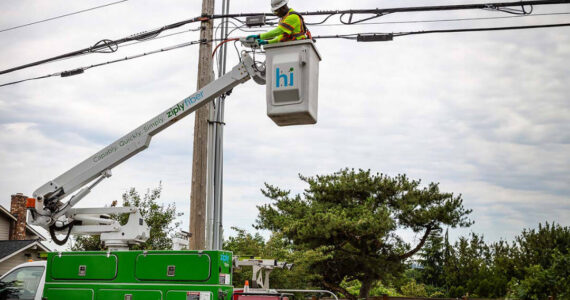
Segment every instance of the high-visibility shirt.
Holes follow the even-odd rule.
[[[294,9],[290,9],[288,14],[281,18],[278,26],[274,29],[266,33],[260,34],[260,39],[265,40],[269,40],[269,44],[277,43],[283,41],[298,40],[307,39],[306,35],[301,33],[305,30],[303,22],[300,16],[293,13]]]

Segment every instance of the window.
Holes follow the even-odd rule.
[[[32,300],[35,298],[41,278],[44,272],[44,267],[38,266],[32,267],[23,267],[15,270],[3,277],[0,281],[0,300]]]

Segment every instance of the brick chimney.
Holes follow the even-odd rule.
[[[11,196],[11,205],[10,210],[11,214],[15,216],[17,220],[11,227],[9,238],[11,240],[26,240],[26,230],[27,214],[26,203],[27,197],[22,194],[23,193],[19,193]]]

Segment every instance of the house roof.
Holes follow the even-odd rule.
[[[36,246],[40,249],[46,252],[51,251],[46,247],[38,240],[14,240],[12,241],[0,241],[0,263],[19,253],[25,250]]]
[[[38,236],[38,239],[42,241],[46,241],[46,238],[31,226],[28,224],[26,224],[26,230],[28,230],[30,231],[37,236]]]
[[[7,216],[14,221],[17,221],[17,218],[10,213],[7,209],[0,205],[0,212],[1,212]]]
[[[40,240],[45,241],[46,241],[46,238],[31,226],[30,225],[26,223],[26,230],[30,231],[31,232],[35,235],[39,237]],[[0,206],[0,213],[6,215],[6,216],[14,221],[17,221],[17,218],[12,214],[5,208],[1,205]]]

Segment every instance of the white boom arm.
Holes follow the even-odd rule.
[[[220,96],[229,92],[236,86],[247,81],[252,78],[259,84],[265,84],[264,75],[256,68],[255,63],[248,54],[243,54],[239,63],[232,70],[195,93],[174,105],[118,140],[61,175],[38,188],[33,194],[35,200],[35,207],[30,207],[31,223],[48,229],[54,238],[53,232],[65,230],[69,233],[82,234],[101,234],[102,241],[113,244],[132,244],[148,239],[148,229],[140,231],[146,226],[137,208],[127,208],[123,210],[113,207],[105,209],[71,209],[90,192],[92,188],[104,179],[111,176],[111,169],[147,148],[153,136]],[[116,214],[129,212],[130,216],[126,229],[121,229],[120,224],[108,219],[107,214]],[[78,193],[72,196],[68,202],[64,203],[60,201],[79,189]],[[85,187],[91,181],[95,182],[89,186]]]
[[[246,266],[251,266],[253,269],[252,278],[252,282],[259,288],[263,290],[269,290],[269,277],[271,273],[274,269],[286,269],[290,270],[293,266],[293,264],[282,262],[272,259],[258,259],[254,258],[242,260],[240,257],[234,257],[233,263],[234,267],[239,268]]]

